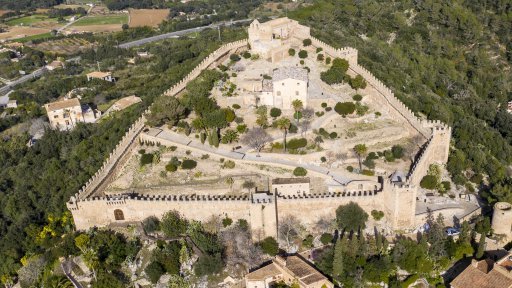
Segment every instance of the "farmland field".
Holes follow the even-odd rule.
[[[14,26],[16,27],[10,27],[8,32],[2,33],[0,33],[0,40],[3,39],[10,39],[21,38],[35,35],[42,34],[50,32],[50,31],[51,30],[42,28],[26,27]]]
[[[154,26],[158,26],[163,20],[167,19],[170,9],[129,9],[130,16],[130,20],[129,27]]]
[[[50,41],[48,41],[31,46],[37,49],[45,52],[49,52],[63,54],[71,54],[75,53],[80,50],[90,48],[94,45],[93,44],[84,39],[76,38],[66,38]]]
[[[45,15],[44,15],[34,14],[36,15],[27,16],[10,20],[6,22],[7,25],[14,26],[28,26],[41,22],[57,22],[57,20],[55,19],[49,18]]]
[[[127,24],[128,22],[128,15],[124,14],[119,14],[121,15],[113,15],[97,16],[85,17],[80,19],[72,25],[75,26],[81,26],[100,25]]]

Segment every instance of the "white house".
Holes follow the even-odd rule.
[[[260,96],[260,104],[283,109],[292,109],[292,102],[297,99],[302,101],[303,105],[307,107],[308,85],[308,72],[306,69],[299,67],[284,67],[273,70],[272,79],[262,79],[262,92]]]
[[[50,125],[53,129],[66,130],[71,130],[80,122],[90,123],[94,123],[99,117],[94,110],[87,105],[81,105],[77,98],[73,98],[71,99],[67,99],[50,103],[44,105],[45,109],[46,109]]]
[[[87,80],[90,81],[93,79],[98,79],[110,82],[115,82],[115,78],[113,77],[111,72],[107,72],[96,71],[89,73],[85,76],[87,76]]]

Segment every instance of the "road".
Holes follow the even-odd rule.
[[[32,79],[40,77],[43,74],[48,71],[45,67],[38,69],[29,74],[23,76],[17,79],[12,81],[7,85],[0,87],[0,95],[4,95],[9,92],[12,88],[16,86]]]
[[[191,33],[202,31],[202,30],[216,28],[220,26],[229,26],[241,23],[252,21],[252,19],[242,19],[244,20],[229,21],[213,24],[207,25],[209,26],[204,26],[193,28],[162,34],[146,38],[125,43],[119,45],[118,48],[130,48],[143,45],[149,43],[166,39],[180,36]]]
[[[83,18],[88,17],[86,16],[77,18],[74,20],[57,29],[57,33],[59,33],[63,31],[65,29],[73,24],[80,19]],[[94,7],[94,5],[93,5],[91,6],[90,6],[88,10],[86,15],[88,15]]]

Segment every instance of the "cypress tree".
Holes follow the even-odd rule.
[[[485,234],[482,233],[480,236],[479,244],[478,245],[478,249],[476,255],[474,256],[478,259],[482,258],[484,254],[485,250]]]
[[[343,274],[343,245],[341,237],[340,237],[336,243],[335,246],[334,250],[333,265],[333,276],[335,279],[339,279]]]

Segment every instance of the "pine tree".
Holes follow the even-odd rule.
[[[485,250],[485,234],[481,234],[478,246],[478,248],[477,252],[475,256],[477,259],[481,259],[483,257]]]
[[[342,234],[336,243],[334,248],[333,269],[333,276],[335,279],[339,279],[343,274],[343,248],[344,250],[343,243],[346,241],[342,241]]]

